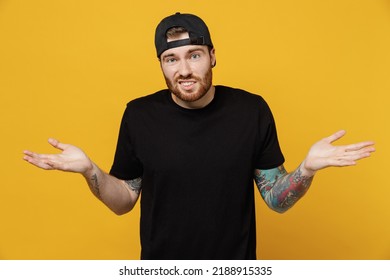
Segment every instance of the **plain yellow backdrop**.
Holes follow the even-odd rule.
[[[126,103],[130,100],[157,91],[165,86],[153,45],[155,27],[162,18],[178,11],[198,14],[208,23],[215,46],[218,64],[214,71],[215,83],[242,88],[263,96],[273,110],[288,171],[297,167],[314,142],[340,129],[347,129],[347,134],[337,145],[373,139],[376,143],[377,153],[353,167],[328,169],[318,173],[309,192],[294,208],[282,215],[273,212],[266,207],[257,192],[258,257],[262,259],[390,259],[390,189],[388,176],[390,104],[390,0],[340,0],[318,1],[307,0],[173,1],[36,0],[32,1],[0,0],[0,92],[1,96],[0,259],[138,259],[140,254],[139,235],[139,205],[128,215],[116,216],[92,196],[81,175],[36,169],[22,160],[22,150],[27,149],[47,153],[56,152],[47,143],[47,138],[54,137],[82,148],[103,170],[110,170],[120,121]]]

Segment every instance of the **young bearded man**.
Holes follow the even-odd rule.
[[[48,143],[63,151],[59,154],[39,154],[25,150],[25,160],[41,168],[77,172],[84,176],[93,194],[118,215],[130,212],[141,194],[141,220],[140,229],[142,250],[141,259],[256,259],[256,235],[254,194],[253,181],[255,181],[262,197],[269,207],[278,212],[284,212],[294,205],[307,191],[317,170],[333,166],[353,166],[357,160],[367,157],[374,151],[373,142],[369,141],[343,146],[331,145],[346,133],[340,131],[314,144],[303,161],[295,171],[288,174],[283,165],[284,159],[278,141],[275,124],[271,111],[261,96],[225,86],[213,86],[212,81],[212,69],[216,64],[215,51],[207,25],[196,15],[177,13],[162,20],[156,29],[155,44],[162,71],[168,88],[129,102],[123,116],[113,165],[109,174],[103,171],[80,149],[70,144],[64,144],[51,138]]]

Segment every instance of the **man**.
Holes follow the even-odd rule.
[[[156,29],[155,42],[157,53],[168,89],[134,100],[128,104],[122,120],[114,162],[110,174],[105,173],[79,148],[49,138],[49,143],[63,152],[61,154],[47,155],[25,151],[25,160],[41,168],[77,172],[84,176],[93,194],[118,215],[129,212],[134,206],[142,190],[141,203],[141,259],[256,259],[256,240],[253,178],[264,200],[271,209],[283,213],[307,192],[316,171],[327,167],[354,165],[357,160],[367,157],[374,151],[373,142],[369,141],[345,146],[333,146],[332,142],[342,137],[346,132],[340,131],[314,144],[305,159],[296,170],[288,174],[283,166],[284,160],[278,141],[274,120],[268,105],[261,97],[242,90],[212,85],[212,69],[216,64],[215,50],[206,24],[198,16],[178,13],[162,20]]]

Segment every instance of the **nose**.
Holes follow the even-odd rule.
[[[179,75],[183,77],[187,77],[191,75],[192,74],[192,70],[188,62],[189,61],[184,60],[182,62],[181,60],[178,70]]]

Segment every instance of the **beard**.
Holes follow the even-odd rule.
[[[198,76],[191,74],[185,77],[181,76],[177,77],[173,81],[168,78],[164,76],[167,86],[171,93],[181,100],[187,102],[193,102],[199,100],[206,95],[212,84],[212,71],[211,66],[206,73],[202,78]],[[189,91],[182,90],[179,85],[179,80],[182,82],[186,80],[195,80],[198,87],[196,89]]]

